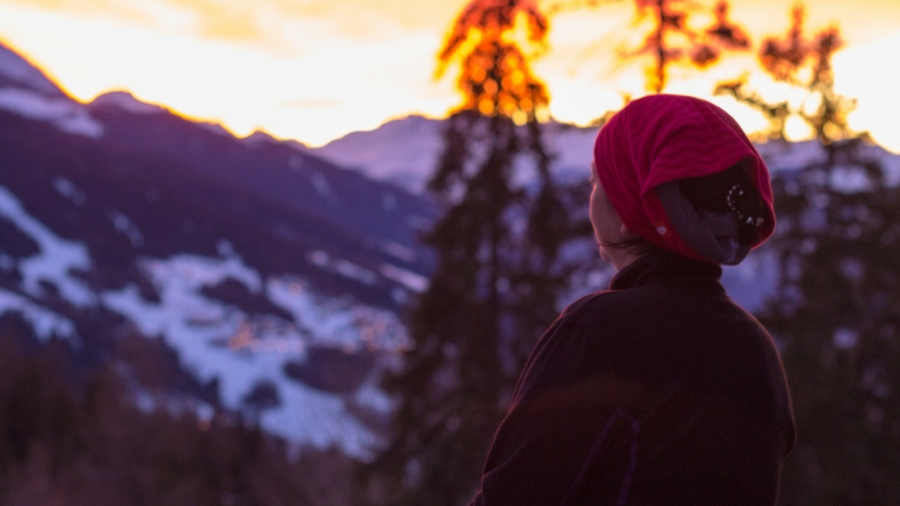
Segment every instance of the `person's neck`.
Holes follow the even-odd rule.
[[[643,255],[624,250],[609,251],[609,260],[617,271],[620,271],[643,256]]]

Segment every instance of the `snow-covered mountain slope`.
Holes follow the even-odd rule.
[[[410,116],[405,118],[388,122],[372,131],[350,133],[319,148],[311,148],[310,151],[326,158],[337,164],[357,170],[371,178],[392,182],[414,192],[421,192],[424,188],[427,176],[434,167],[441,147],[441,133],[442,121],[418,116]]]
[[[121,91],[105,94],[85,106],[38,83],[39,70],[20,68],[24,60],[5,55],[0,61],[0,74],[29,77],[0,80],[0,334],[36,347],[47,342],[61,342],[79,371],[113,359],[131,382],[136,401],[148,408],[160,405],[208,414],[221,408],[242,411],[258,418],[263,427],[300,445],[331,446],[362,456],[376,439],[371,423],[381,417],[390,404],[377,387],[379,371],[394,364],[407,338],[397,315],[410,295],[425,288],[433,259],[415,238],[436,212],[427,200],[330,163],[299,148],[298,144],[265,137],[243,140],[210,125],[191,122]],[[144,342],[138,361],[158,361],[149,366],[120,358],[119,348],[123,342]],[[93,132],[71,127],[79,121],[97,127]]]
[[[292,208],[197,173],[167,157],[154,158],[116,145],[66,134],[49,124],[0,112],[0,328],[20,320],[37,342],[55,339],[65,341],[78,361],[91,364],[110,354],[120,336],[137,334],[149,339],[158,338],[177,353],[177,366],[193,377],[187,389],[172,384],[168,397],[203,412],[217,406],[256,413],[263,427],[296,443],[324,448],[334,445],[353,455],[365,455],[377,437],[360,415],[384,413],[389,404],[377,387],[378,371],[392,363],[407,340],[397,310],[411,294],[427,286],[425,265],[414,245],[369,230],[364,234],[296,207]],[[385,227],[404,227],[412,215],[399,205],[373,213]],[[320,165],[318,175],[338,193],[344,182]],[[375,194],[397,189],[373,184]],[[314,181],[304,181],[316,193]],[[136,397],[144,390],[137,384]]]
[[[96,138],[103,134],[103,127],[91,117],[84,105],[70,98],[41,71],[0,42],[0,110],[6,110],[25,117],[52,123],[65,132]]]
[[[56,337],[83,347],[92,336],[80,336],[77,324],[47,303],[48,290],[56,291],[66,305],[84,307],[103,306],[128,319],[145,336],[161,336],[178,353],[183,365],[202,383],[216,382],[221,405],[236,411],[252,407],[252,395],[263,383],[273,388],[277,399],[259,414],[261,426],[287,439],[322,448],[337,446],[354,455],[365,455],[377,438],[351,411],[362,409],[383,412],[389,404],[374,383],[379,362],[394,356],[406,344],[404,329],[393,312],[344,299],[328,299],[317,295],[303,278],[284,274],[264,276],[244,263],[228,241],[220,242],[217,256],[182,254],[163,259],[141,258],[137,264],[157,295],[150,301],[134,283],[119,289],[95,289],[77,274],[91,269],[91,259],[83,242],[61,238],[26,211],[14,195],[0,185],[0,218],[37,243],[40,253],[19,259],[2,252],[4,274],[16,274],[22,281],[0,287],[0,313],[18,313],[31,324],[38,339]],[[344,369],[326,371],[343,377],[354,376],[356,385],[339,385],[314,373],[329,366],[322,363],[323,350],[338,350],[338,361],[331,357],[331,366],[344,364]],[[255,312],[240,296],[269,303],[269,313]],[[340,354],[356,361],[341,360]]]
[[[32,91],[48,98],[67,98],[66,94],[40,70],[11,49],[0,43],[0,88],[17,88]]]
[[[444,120],[430,119],[415,115],[388,122],[373,131],[354,132],[318,148],[308,148],[310,152],[317,154],[339,165],[352,168],[372,178],[391,182],[415,193],[421,193],[436,165],[442,146],[441,134]],[[581,149],[592,144],[597,129],[576,127],[553,122],[546,126],[548,144],[555,155],[554,166],[558,172],[569,172],[589,167],[591,159],[590,150]]]

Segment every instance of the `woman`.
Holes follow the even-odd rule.
[[[608,290],[588,295],[569,306],[540,339],[521,374],[511,406],[491,447],[474,505],[770,505],[776,502],[782,461],[794,445],[794,421],[783,367],[771,337],[757,320],[730,300],[720,283],[721,264],[736,264],[773,233],[775,221],[767,166],[735,121],[717,106],[692,97],[657,95],[635,100],[614,116],[600,132],[595,143],[590,216],[601,253],[618,271]]]

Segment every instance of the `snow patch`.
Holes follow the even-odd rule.
[[[312,250],[306,256],[307,260],[314,265],[328,271],[334,272],[344,277],[358,281],[370,285],[376,284],[378,280],[378,276],[375,272],[348,261],[340,259],[333,259],[325,252],[321,250]]]
[[[370,285],[376,284],[378,280],[378,276],[373,272],[351,262],[343,260],[339,260],[334,263],[334,271],[345,277],[357,280]]]
[[[43,224],[25,211],[15,196],[4,187],[0,187],[0,214],[6,217],[38,243],[41,250],[40,254],[21,260],[19,266],[23,279],[22,283],[25,291],[38,298],[42,295],[41,280],[53,283],[59,290],[62,296],[74,305],[83,307],[93,304],[96,298],[93,293],[78,280],[70,276],[70,271],[74,269],[88,270],[92,264],[86,247],[83,243],[65,240],[57,236]]]
[[[31,325],[38,338],[46,340],[53,336],[72,338],[76,335],[76,328],[72,321],[42,307],[34,303],[25,297],[0,288],[0,314],[15,312],[21,314]]]
[[[425,183],[435,167],[442,145],[440,132],[442,121],[416,116],[401,119],[389,122],[372,131],[351,133],[324,146],[311,151],[339,165],[352,168],[373,179],[392,182],[414,193],[424,192]]]
[[[302,279],[286,276],[269,277],[263,286],[259,274],[241,261],[227,242],[221,241],[218,249],[225,259],[180,255],[163,260],[147,258],[139,263],[150,276],[160,296],[158,305],[142,300],[135,286],[104,294],[103,303],[133,320],[144,334],[163,336],[178,352],[187,367],[193,370],[202,382],[218,378],[222,402],[229,408],[240,409],[244,398],[260,381],[270,381],[278,389],[281,405],[260,413],[260,422],[264,429],[294,442],[322,448],[338,446],[351,455],[365,457],[378,442],[377,437],[349,412],[346,398],[316,390],[286,376],[283,371],[287,363],[303,360],[309,345],[325,345],[352,350],[365,346],[373,352],[396,353],[409,341],[401,324],[393,313],[356,304],[349,300],[323,300],[307,289]],[[203,286],[221,282],[228,277],[238,279],[292,314],[294,322],[272,317],[251,317],[239,309],[205,298],[201,292]],[[377,391],[356,394],[375,409],[386,404]]]
[[[143,262],[143,266],[161,288],[173,287],[181,287],[187,289],[199,288],[205,285],[216,284],[229,277],[242,282],[254,293],[259,293],[262,287],[261,279],[258,273],[246,266],[238,256],[232,255],[224,259],[220,259],[184,254],[180,254],[165,260],[147,260]]]
[[[103,133],[103,126],[91,117],[84,106],[67,98],[50,98],[31,91],[13,88],[0,89],[0,108],[27,118],[54,123],[57,128],[68,133],[94,138],[100,138]]]
[[[430,119],[419,116],[410,116],[405,118],[389,122],[372,131],[354,132],[311,151],[339,165],[352,168],[371,178],[392,183],[416,194],[424,193],[427,181],[436,168],[443,145],[441,130],[445,124],[443,120]],[[597,132],[597,128],[584,128],[558,123],[548,123],[545,129],[545,139],[550,152],[554,154],[553,167],[554,173],[562,177],[569,178],[582,173],[586,179],[592,157],[592,146]],[[521,156],[516,165],[517,182],[533,180],[533,162]]]
[[[406,262],[411,262],[415,261],[417,257],[417,253],[412,249],[398,243],[389,241],[382,244],[382,250],[397,258]]]
[[[428,278],[407,270],[399,268],[390,264],[383,264],[380,270],[381,274],[390,279],[401,284],[414,292],[424,292],[428,287],[430,282]]]
[[[60,89],[42,72],[19,55],[0,43],[0,74],[8,79],[24,86],[31,90],[35,91],[47,96],[56,97],[60,97],[64,96]]]
[[[56,177],[53,182],[54,189],[59,193],[70,200],[74,204],[79,207],[81,207],[86,203],[86,195],[78,189],[71,181],[62,177]]]
[[[111,210],[109,216],[110,219],[117,231],[125,235],[134,247],[141,247],[144,243],[144,236],[133,222],[124,214],[115,210]]]

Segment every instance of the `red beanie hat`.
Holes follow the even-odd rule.
[[[749,250],[757,247],[773,234],[775,223],[772,191],[767,166],[735,120],[720,108],[706,101],[692,97],[673,95],[650,95],[631,102],[611,118],[598,134],[594,148],[594,159],[599,180],[615,210],[626,226],[652,244],[687,257],[714,263],[734,264],[740,262]],[[722,216],[699,211],[686,204],[674,182],[688,178],[697,178],[721,173],[738,165],[764,203],[763,217],[758,218],[758,240],[738,248],[731,232],[722,232]],[[733,224],[725,228],[736,235],[738,216],[729,218]]]

